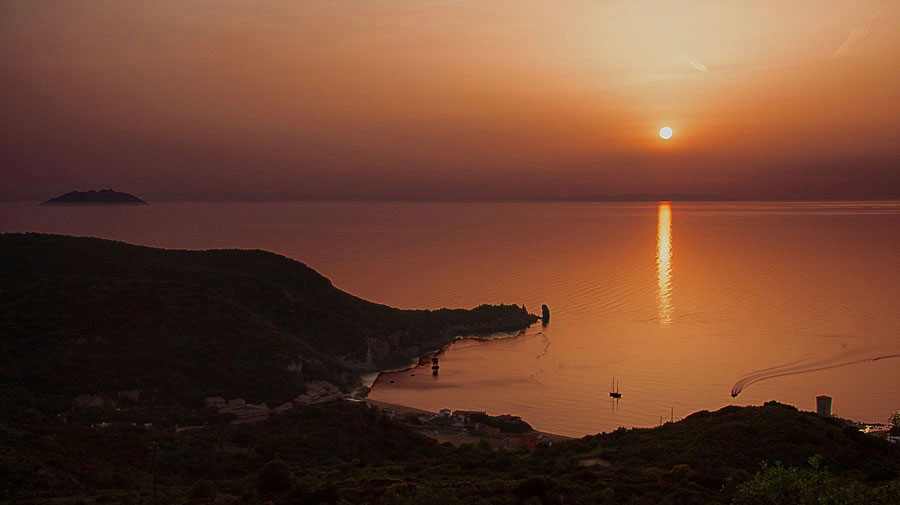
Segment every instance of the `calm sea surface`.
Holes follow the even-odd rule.
[[[695,411],[778,400],[812,411],[818,394],[833,396],[835,414],[861,421],[884,422],[900,401],[900,342],[900,202],[793,203],[726,203],[621,204],[419,203],[286,203],[270,204],[160,203],[144,207],[43,207],[21,204],[0,204],[0,230],[46,232],[96,236],[167,248],[262,248],[301,260],[331,279],[340,288],[369,300],[407,308],[471,307],[483,303],[517,303],[538,314],[542,303],[549,305],[553,318],[548,326],[535,325],[519,336],[487,341],[461,340],[442,353],[439,377],[424,369],[380,375],[371,397],[427,409],[469,409],[520,415],[540,430],[579,436],[621,426],[652,426],[674,414],[675,419]],[[616,403],[608,394],[614,376],[623,397]]]

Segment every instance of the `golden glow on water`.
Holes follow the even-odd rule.
[[[671,203],[663,202],[658,205],[658,222],[656,262],[657,266],[657,278],[658,282],[657,289],[658,319],[661,325],[666,326],[672,322],[674,308],[672,302],[673,289],[672,284],[672,218]]]

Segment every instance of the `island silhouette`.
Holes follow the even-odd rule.
[[[83,191],[74,191],[49,199],[40,205],[73,205],[84,204],[117,205],[149,205],[147,202],[133,195],[127,193],[115,191],[111,189],[105,189],[97,191],[95,190]]]

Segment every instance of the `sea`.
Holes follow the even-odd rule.
[[[30,203],[0,203],[0,232],[27,231],[93,236],[164,248],[246,248],[272,251],[301,261],[330,278],[337,287],[365,299],[402,308],[431,309],[505,303],[523,305],[537,315],[545,303],[552,313],[548,324],[538,323],[518,333],[479,339],[462,338],[439,353],[440,373],[433,376],[429,366],[379,374],[371,389],[372,399],[431,410],[448,408],[517,415],[541,430],[575,437],[623,427],[650,427],[703,410],[715,410],[728,405],[757,405],[773,400],[814,411],[819,394],[833,397],[833,414],[862,422],[884,422],[900,403],[900,202],[681,202],[591,203],[300,202],[270,203],[160,202],[145,206],[40,206]],[[622,397],[609,396],[614,387]]]

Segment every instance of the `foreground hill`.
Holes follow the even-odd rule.
[[[185,403],[207,396],[239,397],[254,402],[282,403],[295,397],[310,379],[324,379],[349,390],[359,384],[358,372],[392,367],[450,342],[456,335],[518,330],[537,320],[521,306],[483,306],[470,310],[401,310],[363,300],[335,288],[329,280],[298,261],[260,250],[164,250],[93,238],[35,234],[0,234],[0,344],[4,354],[0,366],[0,386],[8,403],[40,396],[67,402],[77,395],[132,390],[159,391]]]
[[[6,484],[0,488],[0,503],[153,503],[152,476],[155,468],[159,503],[328,504],[584,504],[804,504],[892,505],[900,502],[900,448],[845,427],[841,422],[772,402],[760,407],[733,407],[696,414],[682,421],[651,429],[625,430],[542,446],[532,452],[492,450],[484,443],[456,448],[440,445],[363,404],[341,401],[328,404],[303,406],[259,424],[235,427],[225,423],[180,433],[131,427],[91,428],[78,416],[40,426],[26,423],[0,425],[0,472]]]
[[[126,193],[114,191],[110,189],[105,189],[99,191],[91,190],[82,192],[80,191],[73,191],[59,196],[46,201],[41,205],[65,205],[88,204],[129,205],[147,205],[147,202],[133,195]]]

